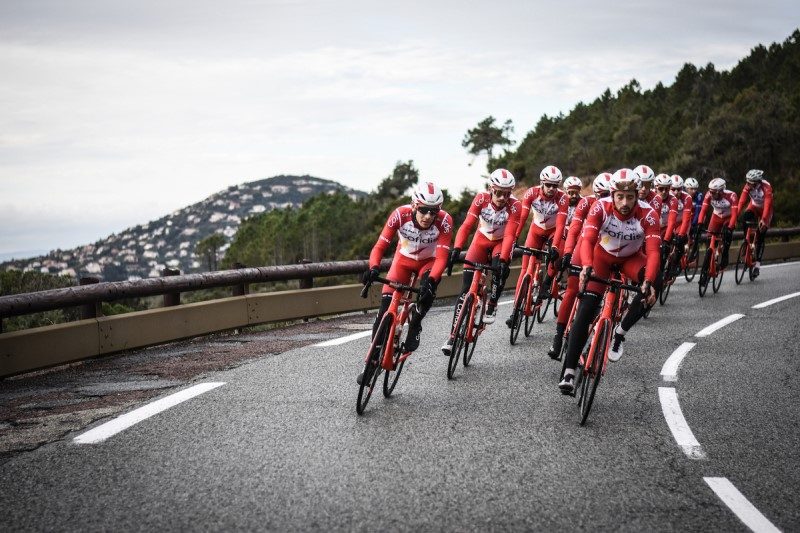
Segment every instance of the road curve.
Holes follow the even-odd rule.
[[[735,286],[729,270],[719,294],[698,298],[696,284],[676,283],[665,307],[658,307],[630,333],[623,359],[609,368],[586,427],[579,427],[574,401],[557,393],[558,365],[544,355],[553,331],[552,317],[512,348],[503,322],[511,307],[501,307],[498,320],[480,340],[471,368],[459,367],[455,381],[446,380],[446,361],[437,350],[446,336],[451,310],[435,307],[426,320],[421,349],[411,358],[392,400],[374,396],[362,418],[355,414],[356,378],[367,343],[365,337],[329,347],[308,346],[258,360],[229,371],[208,373],[199,381],[225,384],[157,413],[96,444],[76,444],[72,437],[15,457],[0,466],[0,501],[11,529],[84,530],[117,529],[402,530],[749,530],[703,479],[726,478],[776,529],[800,530],[799,369],[795,332],[800,330],[800,297],[757,310],[753,305],[800,290],[800,263],[765,268],[756,282]],[[658,388],[673,387],[686,422],[704,451],[704,459],[690,459],[678,446],[664,417]],[[660,370],[671,354],[685,341],[695,344],[682,360],[674,380],[664,381]],[[703,328],[736,312],[746,316],[704,337],[693,336]]]

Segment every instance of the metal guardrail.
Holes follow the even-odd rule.
[[[183,292],[223,287],[239,287],[238,291],[234,290],[234,295],[246,294],[248,284],[294,280],[309,280],[315,277],[323,277],[360,274],[368,268],[368,260],[352,260],[350,261],[324,262],[293,265],[260,267],[245,267],[232,270],[195,274],[177,275],[122,282],[106,282],[0,297],[0,325],[3,318],[50,310],[117,300],[121,299],[162,295],[174,295]],[[800,227],[770,229],[767,236],[786,238],[800,234]],[[380,265],[386,270],[391,264],[391,259],[384,259]],[[733,233],[735,239],[743,239],[743,233],[739,231]],[[83,315],[89,319],[97,314]],[[305,288],[310,288],[311,283],[307,283]]]

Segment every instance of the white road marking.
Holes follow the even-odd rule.
[[[689,458],[696,459],[705,459],[706,456],[701,446],[694,436],[683,415],[678,402],[677,394],[674,388],[668,387],[659,387],[659,396],[664,416],[677,444]]]
[[[511,300],[507,300],[498,302],[497,306],[506,305],[513,303],[513,299]]]
[[[343,344],[348,342],[354,340],[366,337],[372,335],[372,331],[370,328],[369,330],[363,331],[356,333],[315,344],[312,346],[322,347],[333,346]]]
[[[742,318],[746,315],[743,314],[735,313],[708,326],[694,335],[697,337],[704,337],[708,336],[717,330]]]
[[[800,262],[795,261],[791,261],[793,262],[779,263],[767,265],[762,265],[759,269],[764,269],[781,267],[790,266],[796,266],[800,265]]]
[[[684,358],[695,345],[695,343],[690,343],[684,342],[673,352],[664,364],[662,368],[661,373],[663,380],[673,382],[677,380],[677,375],[678,369]]]
[[[225,384],[224,382],[210,382],[196,385],[161,399],[152,402],[90,430],[74,438],[74,442],[81,444],[92,444],[101,442],[133,425],[176,405]]]
[[[753,309],[760,309],[795,297],[800,296],[800,292],[797,292],[790,294],[770,300],[757,304],[752,306]]]
[[[717,495],[745,525],[755,532],[759,533],[776,532],[780,531],[744,497],[741,493],[727,478],[715,477],[704,477],[704,480]]]

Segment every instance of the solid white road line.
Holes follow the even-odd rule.
[[[697,337],[704,337],[708,336],[712,333],[719,329],[744,317],[746,315],[737,313],[731,315],[708,326],[694,335]]]
[[[74,442],[81,444],[92,444],[101,442],[133,425],[176,405],[225,384],[224,382],[210,382],[196,385],[141,407],[101,425],[74,438]]]
[[[322,347],[333,346],[343,344],[348,342],[354,340],[366,337],[372,335],[372,331],[373,330],[369,329],[364,331],[342,337],[330,340],[315,344],[312,346]]]
[[[705,459],[706,456],[701,446],[694,436],[683,415],[678,402],[677,394],[674,388],[668,387],[659,387],[659,396],[664,416],[677,444],[689,458],[696,459]]]
[[[695,345],[695,343],[690,343],[684,342],[673,352],[664,364],[662,368],[661,373],[663,380],[673,382],[677,380],[677,375],[678,369],[684,358]]]
[[[791,262],[779,263],[767,265],[763,265],[760,267],[762,270],[765,269],[781,267],[792,266],[796,266],[800,265],[800,262],[796,261]]]
[[[797,292],[790,294],[770,300],[757,304],[752,306],[753,309],[760,309],[792,298],[800,296],[800,292]]]
[[[499,301],[497,305],[499,306],[503,305],[507,305],[513,303],[513,299],[511,300]]]
[[[717,495],[745,525],[755,532],[759,533],[776,532],[780,531],[749,502],[727,478],[715,477],[704,477],[704,480]]]

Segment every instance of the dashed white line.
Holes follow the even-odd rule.
[[[753,309],[760,309],[792,298],[800,296],[800,292],[797,292],[790,294],[770,300],[757,304],[752,306]]]
[[[176,405],[225,384],[224,382],[210,382],[196,385],[156,401],[152,402],[90,430],[74,438],[74,442],[81,444],[92,444],[101,442],[135,424]]]
[[[745,525],[753,531],[758,533],[779,532],[780,530],[773,525],[763,514],[744,497],[741,493],[727,478],[715,477],[704,477],[704,480],[717,495]]]
[[[740,319],[746,315],[737,313],[731,315],[712,324],[701,330],[694,335],[697,337],[704,337],[708,336],[719,329]]]
[[[695,343],[684,342],[669,357],[662,367],[661,373],[663,380],[673,382],[677,380],[677,375],[678,369],[684,358],[695,345]]]
[[[372,335],[372,330],[368,328],[368,330],[341,337],[315,344],[312,346],[321,347],[333,346],[346,343],[350,341],[366,337]]]
[[[705,459],[706,455],[701,446],[694,436],[683,415],[678,402],[677,394],[674,388],[668,387],[659,387],[659,396],[664,416],[676,442],[686,455],[693,459]]]

